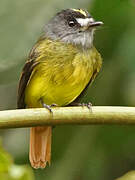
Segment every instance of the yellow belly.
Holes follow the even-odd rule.
[[[58,60],[46,61],[48,60],[43,61],[38,65],[35,68],[32,74],[25,91],[25,102],[28,108],[29,107],[42,107],[41,104],[40,99],[42,98],[43,102],[46,104],[50,105],[55,103],[56,104],[60,106],[64,106],[71,103],[73,101],[77,98],[84,89],[90,80],[92,76],[94,71],[98,68],[94,56],[93,56],[91,51],[90,51],[86,53],[82,52],[78,53],[72,60],[64,61],[59,62]]]

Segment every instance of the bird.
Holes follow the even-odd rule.
[[[89,86],[94,80],[101,68],[102,64],[102,58],[100,54],[97,50],[93,45],[94,33],[98,26],[100,26],[104,23],[101,21],[95,21],[91,14],[87,10],[70,8],[62,10],[49,20],[49,22],[44,26],[42,34],[30,51],[28,58],[23,67],[19,82],[18,90],[17,105],[19,109],[30,108],[47,108],[51,114],[52,110],[52,106],[60,106],[58,107],[74,105],[79,102],[81,98],[86,91]],[[30,142],[29,159],[32,167],[36,169],[41,168],[45,168],[47,164],[51,164],[51,150],[52,126],[38,126],[36,127],[31,127],[30,132]]]

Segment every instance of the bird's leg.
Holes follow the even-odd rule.
[[[47,109],[47,111],[48,109],[51,114],[52,112],[51,106],[44,103],[42,97],[40,100],[42,107]]]
[[[44,103],[42,98],[41,97],[40,101],[44,109],[45,107],[48,111],[49,110],[50,113],[53,114],[53,112],[51,108],[52,107],[57,107],[58,105],[54,103],[50,105],[48,105]],[[53,130],[55,127],[56,126],[52,126]]]
[[[69,105],[73,106],[77,106],[86,107],[90,110],[91,110],[92,104],[91,102],[85,103],[80,103],[74,102]]]
[[[50,105],[48,105],[44,103],[42,98],[41,97],[40,101],[44,109],[45,107],[48,111],[49,110],[50,113],[53,113],[51,107],[55,107],[58,106],[58,105],[54,103]]]
[[[43,108],[47,108],[45,109],[49,110],[50,113],[52,113],[52,111],[51,106],[44,103],[42,103]]]

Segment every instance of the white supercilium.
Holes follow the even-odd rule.
[[[95,21],[94,20],[93,18],[84,18],[86,19],[80,18],[76,18],[77,22],[83,27],[84,26],[88,26],[90,22],[91,23]]]

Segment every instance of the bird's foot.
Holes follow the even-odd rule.
[[[90,111],[91,110],[92,104],[93,103],[90,102],[86,103],[73,103],[70,105],[75,106],[87,107]]]
[[[52,108],[53,107],[57,107],[58,105],[54,103],[50,105],[45,104],[42,99],[40,99],[42,106],[42,107],[47,109],[47,111],[48,109],[50,113],[53,113]]]
[[[93,104],[89,102],[87,103],[80,103],[80,106],[85,107],[86,107],[91,110],[92,105]]]
[[[43,108],[46,108],[50,113],[54,113],[52,111],[51,105],[48,105],[44,103],[42,103]]]

